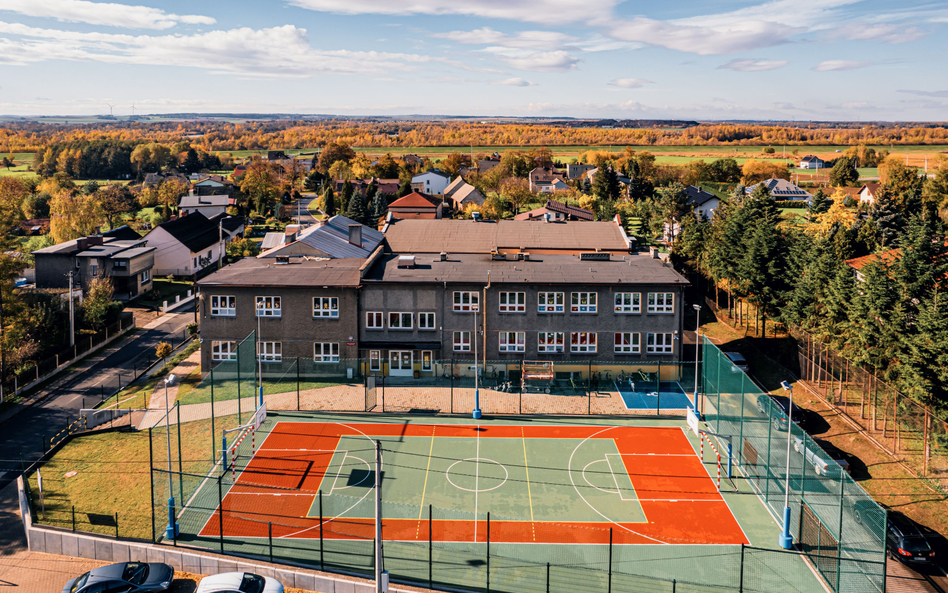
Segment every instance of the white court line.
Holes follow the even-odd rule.
[[[474,523],[474,542],[478,541],[477,540],[478,516],[478,494],[479,486],[478,482],[479,476],[479,438],[480,428],[478,424],[475,429],[476,431],[476,444],[475,467],[475,500]]]
[[[597,463],[601,463],[608,460],[602,459],[598,459],[593,461],[592,461],[585,466],[582,471],[582,475],[585,482],[591,487],[605,493],[614,495],[619,493],[619,491],[612,491],[601,488],[591,483],[586,475],[586,471],[588,467]]]
[[[326,496],[331,496],[335,488],[336,483],[338,479],[341,474],[342,470],[345,466],[345,462],[348,456],[348,450],[342,450],[344,456],[340,464],[339,468],[335,477],[330,491]]]

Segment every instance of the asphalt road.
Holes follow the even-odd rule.
[[[130,380],[134,366],[140,372],[154,353],[155,348],[159,342],[166,341],[176,344],[181,342],[187,324],[193,321],[193,304],[183,311],[171,314],[169,319],[151,329],[140,329],[122,342],[87,360],[79,371],[51,387],[42,401],[25,408],[0,426],[0,490],[20,472],[20,459],[27,464],[39,457],[43,451],[44,438],[49,439],[77,417],[82,406],[91,407],[101,399],[103,393],[107,395],[113,393],[120,381],[123,386]]]
[[[314,193],[312,194],[303,194],[299,202],[299,222],[305,227],[314,225],[317,221],[308,210],[308,207],[311,202],[318,199],[318,195]],[[297,213],[294,209],[292,213],[294,220],[297,220]]]

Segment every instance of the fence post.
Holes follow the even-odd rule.
[[[737,447],[738,455],[738,463],[740,463],[743,440],[744,409],[745,399],[745,384],[746,374],[742,372],[741,375],[741,395],[740,393],[741,401],[740,416],[741,420],[740,423]],[[729,461],[729,468],[730,466],[730,459]]]
[[[300,402],[300,359],[298,356],[296,359],[296,370],[297,402],[297,411],[300,411],[301,407]]]
[[[72,531],[75,532],[76,530],[76,520],[75,509],[75,505],[72,505],[71,509],[72,521]]]
[[[433,590],[433,547],[432,540],[433,542],[432,531],[433,531],[432,524],[432,504],[429,504],[429,519],[428,523],[429,529],[428,554],[428,567],[429,569],[428,588]]]
[[[241,407],[240,401],[241,397],[240,390],[240,356],[239,352],[241,347],[242,346],[238,345],[237,368],[236,367],[237,389],[237,396],[238,418],[238,425],[240,425]]]
[[[119,536],[118,515],[117,510],[114,515],[115,529],[115,536],[117,540],[119,538]]]
[[[211,461],[213,465],[216,461],[216,440],[215,417],[214,390],[214,385],[213,368],[209,371],[210,379],[211,414],[211,427],[212,451],[211,449],[212,456]]]
[[[319,507],[319,522],[320,556],[320,570],[324,572],[324,556],[323,549],[324,545],[323,534],[323,515],[322,492],[321,488],[318,493]]]
[[[224,554],[224,541],[223,518],[224,511],[222,502],[223,498],[222,491],[222,480],[224,473],[222,473],[217,479],[218,484],[219,504],[218,508],[219,522],[219,538],[220,552]]]
[[[836,581],[834,590],[839,591],[841,564],[841,549],[843,542],[842,532],[844,511],[844,506],[843,502],[845,491],[846,480],[841,472],[840,477],[839,510],[839,520],[837,537],[836,556]],[[887,523],[885,529],[887,532]]]
[[[925,405],[925,415],[923,429],[923,464],[922,475],[927,477],[930,452],[930,446],[929,442],[930,432],[930,422],[929,407]]]
[[[546,564],[546,593],[550,593],[550,564],[548,561]]]
[[[148,428],[149,450],[149,470],[150,492],[151,521],[152,539],[152,543],[157,543],[156,539],[155,520],[154,482],[153,455],[152,427]]]
[[[273,554],[272,531],[272,522],[268,522],[268,535],[269,555],[269,559],[270,563],[273,563]]]
[[[486,534],[486,589],[488,593],[490,592],[490,512],[487,513]]]
[[[658,362],[658,368],[656,376],[656,415],[660,415],[660,402],[661,394],[660,396],[661,370],[661,359]]]
[[[769,501],[769,488],[771,477],[771,468],[772,464],[771,455],[772,430],[773,424],[772,418],[773,414],[772,407],[773,404],[771,398],[767,397],[768,404],[767,409],[768,413],[767,417],[768,427],[766,467],[767,475],[765,489],[765,494],[764,499],[766,505]],[[788,432],[790,429],[788,425]]]
[[[608,569],[608,593],[611,593],[612,587],[612,579],[613,557],[613,528],[610,527],[609,532],[609,548],[608,553],[609,560]]]
[[[453,405],[454,383],[454,359],[452,358],[450,362],[450,414],[453,414]]]
[[[179,485],[180,499],[182,506],[185,504],[185,500],[183,492],[183,472],[182,453],[181,438],[180,415],[180,406],[178,402],[175,403],[177,426],[178,449],[179,457],[178,461],[179,469]]]

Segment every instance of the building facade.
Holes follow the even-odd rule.
[[[36,271],[35,279],[37,288],[68,288],[70,272],[74,286],[87,290],[94,278],[108,278],[113,287],[116,300],[127,301],[151,289],[156,248],[148,246],[143,238],[122,240],[111,237],[98,235],[78,239],[41,249],[33,252]]]

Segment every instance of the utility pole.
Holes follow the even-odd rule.
[[[219,247],[220,251],[218,261],[218,269],[221,269],[224,255],[226,250],[223,238],[222,223],[223,218],[219,222]]]
[[[75,345],[74,332],[74,312],[73,289],[73,273],[71,270],[68,274],[69,304],[69,344],[71,348]]]
[[[375,569],[376,593],[382,593],[388,588],[383,586],[382,555],[382,507],[381,488],[382,464],[381,445],[378,439],[375,443],[376,453],[375,468]]]

